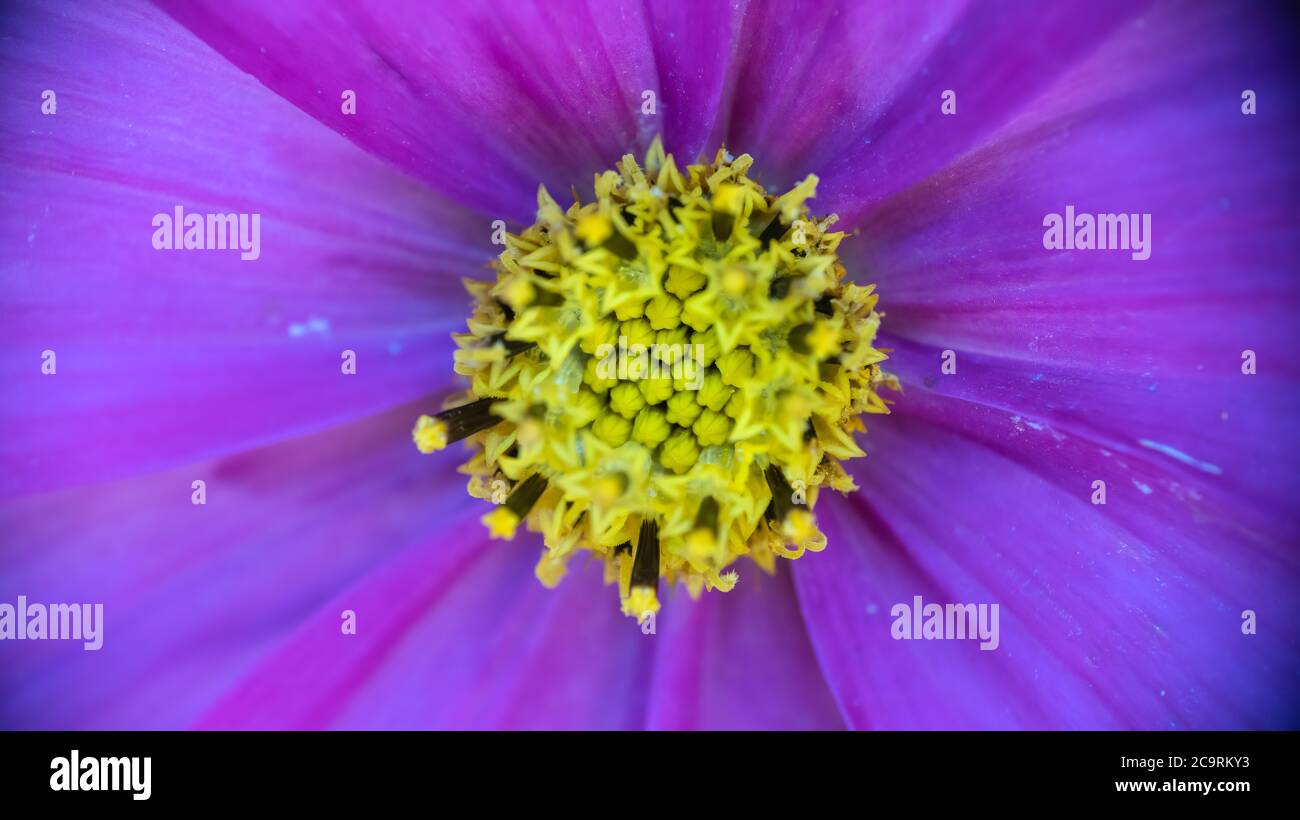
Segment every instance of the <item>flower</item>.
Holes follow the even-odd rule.
[[[482,519],[493,536],[512,540],[525,519],[546,538],[536,575],[549,587],[558,584],[575,552],[586,550],[603,560],[607,579],[618,582],[623,612],[643,623],[659,609],[658,580],[682,581],[695,599],[706,589],[731,590],[738,575],[727,567],[744,555],[771,573],[777,556],[793,559],[826,546],[811,512],[820,489],[856,490],[839,461],[864,455],[853,439],[864,413],[889,412],[876,386],[899,387],[879,365],[888,356],[872,346],[880,321],[872,288],[848,283],[835,252],[843,235],[829,231],[836,218],[812,219],[806,209],[818,181],[813,175],[778,197],[748,177],[753,157],[718,151],[713,162],[680,169],[656,138],[642,168],[631,155],[595,180],[596,200],[562,210],[544,188],[539,192],[538,222],[508,242],[498,261],[496,283],[466,282],[477,303],[466,333],[458,336],[457,371],[470,379],[468,393],[436,416],[421,415],[411,435],[421,452],[434,452],[462,439],[473,441],[470,494],[500,504]]]
[[[1263,4],[1059,3],[1032,9],[982,3],[779,3],[303,4],[99,2],[70,11],[33,2],[11,6],[1,20],[4,265],[0,600],[103,603],[101,649],[54,641],[0,641],[0,724],[8,728],[296,727],[1295,728],[1297,521],[1295,493],[1297,170],[1291,145],[1299,117],[1283,11]],[[878,285],[882,322],[873,342],[903,387],[845,467],[860,490],[816,504],[827,549],[764,571],[741,562],[734,589],[700,596],[662,584],[653,636],[615,611],[599,565],[574,559],[554,590],[536,581],[540,536],[490,541],[450,459],[422,457],[411,444],[412,423],[458,391],[451,338],[473,309],[459,278],[489,282],[495,221],[526,237],[541,186],[564,193],[654,144],[688,163],[719,148],[751,157],[766,191],[785,191],[816,174],[815,215],[838,214],[836,253],[852,283]],[[927,601],[1000,605],[1000,641],[992,652],[964,640],[896,640],[894,610]],[[260,253],[153,248],[151,218],[184,212],[260,214]],[[1051,247],[1043,227],[1070,214],[1150,214],[1149,254]],[[432,420],[415,432],[429,449],[446,433]]]

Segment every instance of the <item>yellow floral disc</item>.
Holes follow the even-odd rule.
[[[461,469],[470,476],[469,493],[499,505],[483,518],[493,537],[513,538],[519,525],[542,533],[545,546],[536,574],[548,587],[560,582],[573,555],[584,550],[604,561],[607,580],[618,583],[623,612],[641,620],[658,609],[658,579],[681,580],[693,596],[706,589],[731,590],[738,578],[731,565],[745,555],[770,572],[777,556],[793,559],[827,545],[811,513],[823,486],[845,493],[857,488],[839,462],[863,455],[852,435],[864,430],[861,414],[889,412],[879,388],[899,389],[896,379],[879,367],[886,353],[873,347],[880,321],[874,287],[849,283],[836,251],[845,235],[829,231],[837,217],[810,217],[805,201],[815,195],[815,175],[776,197],[746,175],[754,160],[720,150],[712,162],[679,168],[656,138],[642,167],[628,154],[616,169],[595,176],[595,200],[562,208],[540,188],[536,223],[509,237],[495,264],[495,282],[465,281],[476,303],[465,334],[457,334],[456,369],[470,384],[441,414],[419,418],[412,436],[423,453],[467,439],[475,454]]]

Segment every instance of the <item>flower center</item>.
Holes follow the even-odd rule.
[[[412,436],[422,452],[433,452],[463,438],[471,443],[469,494],[498,504],[484,519],[493,537],[512,538],[521,522],[543,534],[545,547],[535,573],[546,586],[558,584],[574,554],[585,550],[604,561],[607,581],[618,583],[623,612],[640,620],[658,609],[658,580],[683,581],[693,597],[706,589],[731,590],[738,578],[731,564],[746,555],[770,573],[778,556],[793,559],[827,545],[811,513],[821,489],[856,490],[840,461],[863,455],[852,434],[864,430],[860,414],[889,412],[877,389],[899,385],[878,366],[887,356],[872,346],[880,321],[873,287],[850,283],[836,253],[844,234],[829,232],[837,217],[813,218],[804,203],[816,193],[815,175],[776,197],[747,176],[753,157],[719,151],[712,162],[680,169],[656,138],[641,168],[631,155],[595,179],[595,200],[562,209],[542,187],[535,224],[508,238],[495,266],[496,282],[466,281],[477,302],[466,333],[456,335],[455,371],[469,378],[469,389],[436,416],[420,416]]]

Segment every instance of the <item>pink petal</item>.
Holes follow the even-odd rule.
[[[665,729],[749,730],[760,729],[791,730],[838,729],[844,726],[815,658],[794,593],[788,567],[780,565],[776,576],[768,576],[748,561],[737,566],[742,577],[733,591],[705,593],[698,602],[691,602],[681,589],[668,596],[656,624],[656,654],[648,722],[650,728]]]
[[[949,168],[870,209],[846,247],[852,270],[880,286],[892,368],[908,387],[899,412],[927,412],[932,419],[972,401],[1003,412],[964,419],[990,418],[992,427],[965,426],[982,440],[993,441],[1012,415],[1110,451],[1176,468],[1194,482],[1224,475],[1224,490],[1253,511],[1285,509],[1294,483],[1292,462],[1300,440],[1292,420],[1300,410],[1299,371],[1290,354],[1298,341],[1293,317],[1300,308],[1300,282],[1293,273],[1300,240],[1293,216],[1300,204],[1300,179],[1290,146],[1300,115],[1281,78],[1289,58],[1267,21],[1205,5],[1183,15],[1155,14],[1125,28],[1055,81],[1035,104]],[[1043,248],[1043,216],[1063,213],[1068,204],[1081,213],[1151,214],[1151,258],[1137,261],[1130,251],[1053,251]],[[1240,113],[1240,89],[1249,85],[1268,97],[1271,108],[1253,117]],[[1251,350],[1261,364],[1253,377],[1242,373],[1243,353]],[[956,373],[941,372],[943,351],[955,354]],[[927,402],[930,393],[962,399],[959,404]]]
[[[461,323],[466,304],[457,275],[476,272],[492,251],[487,221],[471,219],[273,95],[156,9],[129,4],[93,4],[73,14],[42,8],[6,15],[3,71],[6,107],[0,134],[6,205],[0,218],[6,280],[0,362],[7,388],[0,403],[0,422],[14,434],[3,438],[1,493],[31,492],[214,457],[393,406],[436,388],[450,369],[449,332]],[[152,218],[179,205],[189,212],[261,213],[261,257],[242,262],[237,251],[154,251]],[[40,114],[42,88],[58,93],[57,115]],[[344,349],[357,354],[356,376],[340,373]],[[44,350],[57,355],[57,376],[41,375]]]
[[[370,152],[391,161],[450,196],[494,217],[531,221],[538,182],[546,182],[557,196],[567,194],[570,185],[589,186],[593,173],[609,167],[626,152],[645,148],[657,127],[656,120],[642,115],[643,91],[658,88],[645,11],[639,3],[581,3],[439,4],[400,2],[372,4],[223,2],[216,3],[166,2],[169,12],[218,52],[312,116]],[[356,115],[341,114],[342,91],[356,91]],[[670,111],[676,102],[660,101]]]
[[[741,24],[748,14],[749,2],[701,3],[692,0],[659,0],[646,5],[657,73],[659,103],[657,116],[664,135],[666,149],[675,153],[679,163],[688,163],[703,155],[710,158],[727,138],[727,119],[730,103],[746,80],[733,71],[738,51],[745,45]]]
[[[1294,516],[1283,533],[1257,532],[1254,521],[1241,521],[1222,493],[1200,493],[1161,466],[1112,456],[1107,505],[1092,505],[1090,460],[1109,460],[1067,437],[1053,446],[1012,429],[995,445],[977,443],[966,433],[898,413],[871,429],[872,454],[855,473],[862,488],[856,510],[829,506],[830,545],[823,554],[796,563],[796,581],[809,629],[828,680],[852,726],[882,728],[1279,728],[1293,724],[1289,682],[1297,673],[1295,640],[1286,629],[1242,634],[1243,610],[1254,610],[1260,623],[1287,624],[1300,615],[1292,592],[1300,574],[1293,552],[1283,547],[1297,538]],[[998,603],[1000,610],[1000,645],[982,652],[973,641],[892,640],[892,607],[917,595],[929,603]],[[1050,481],[1034,467],[1059,464]],[[1139,481],[1154,489],[1149,495],[1133,486]]]
[[[823,178],[815,207],[853,218],[865,204],[877,202],[952,162],[1016,115],[1057,77],[1142,7],[1132,2],[1052,3],[1032,8],[956,0],[928,0],[886,4],[819,2],[757,3],[749,7],[732,73],[735,91],[727,117],[726,139],[737,149],[753,153],[773,184],[787,185],[812,172]],[[956,92],[958,116],[942,115],[943,93]]]
[[[4,568],[4,603],[14,604],[18,594],[35,603],[102,603],[103,648],[89,652],[73,641],[0,641],[0,725],[10,728],[175,729],[192,722],[314,616],[329,617],[327,636],[340,640],[338,597],[360,579],[373,576],[425,542],[466,508],[454,461],[421,457],[410,443],[409,431],[417,406],[405,406],[374,419],[248,454],[115,483],[11,500],[0,507],[0,563]],[[192,504],[194,480],[205,481],[206,505]]]
[[[481,511],[470,507],[474,514],[450,522],[439,537],[411,549],[344,590],[313,615],[201,719],[205,728],[571,728],[629,728],[641,725],[651,653],[634,622],[618,613],[615,590],[601,585],[598,568],[578,566],[556,591],[543,588],[532,573],[540,547],[535,537],[522,537],[511,543],[490,542],[475,519]],[[356,612],[358,631],[354,638],[339,635],[339,612],[346,608]]]

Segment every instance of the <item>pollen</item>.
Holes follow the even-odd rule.
[[[656,138],[641,165],[629,154],[614,169],[595,176],[593,198],[563,207],[542,187],[535,224],[507,237],[491,281],[465,280],[474,302],[466,333],[456,334],[455,370],[468,384],[439,414],[419,416],[412,434],[417,448],[427,454],[464,440],[473,454],[463,466],[471,495],[497,505],[482,518],[492,538],[512,540],[521,526],[543,536],[536,576],[548,587],[560,583],[570,562],[585,554],[604,563],[606,582],[617,585],[621,612],[641,622],[659,610],[661,585],[682,584],[691,596],[734,588],[742,558],[771,573],[778,558],[795,559],[828,546],[812,512],[823,489],[849,493],[857,489],[841,462],[864,455],[853,435],[865,431],[862,416],[890,412],[880,390],[899,390],[898,381],[880,366],[888,352],[874,346],[881,319],[874,286],[854,284],[837,253],[845,234],[833,231],[836,216],[815,217],[807,207],[818,182],[811,174],[788,191],[772,194],[749,175],[754,158],[719,150],[713,160],[680,167]]]

